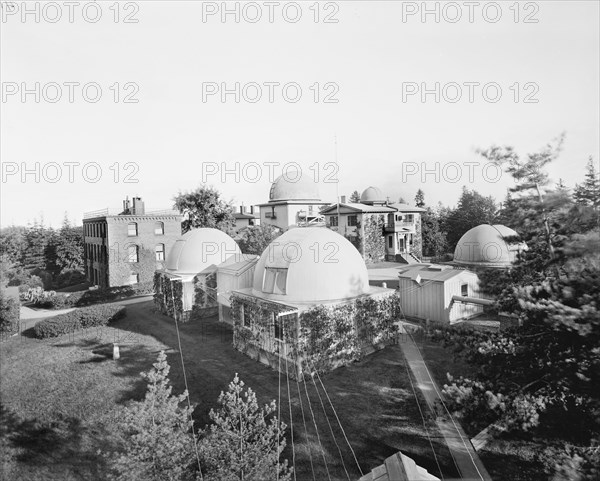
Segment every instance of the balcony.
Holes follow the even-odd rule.
[[[386,223],[385,228],[386,231],[391,232],[398,231],[404,229],[408,229],[412,231],[414,231],[416,226],[414,221],[411,222],[407,221],[395,221],[397,222]]]

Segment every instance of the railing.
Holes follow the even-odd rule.
[[[87,212],[83,214],[83,219],[88,219],[107,216],[114,216],[121,215],[124,209],[110,208],[106,208],[104,209]],[[172,215],[181,215],[179,212],[173,209],[164,209],[162,210],[158,210],[145,212],[143,215],[157,216]]]
[[[415,223],[414,221],[412,222],[398,221],[396,222],[388,223],[386,224],[386,228],[392,229],[400,227],[407,227],[412,228],[410,227],[415,227]]]

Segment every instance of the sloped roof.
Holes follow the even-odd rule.
[[[467,273],[475,275],[473,272],[463,269],[457,269],[452,266],[446,265],[422,264],[416,264],[409,267],[403,268],[399,270],[399,278],[415,280],[420,277],[420,280],[425,281],[435,281],[442,282],[462,274]]]

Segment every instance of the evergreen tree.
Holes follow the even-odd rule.
[[[187,390],[180,395],[173,395],[168,376],[170,368],[165,354],[162,350],[152,368],[141,376],[147,381],[147,390],[144,400],[131,403],[120,415],[118,426],[122,437],[123,451],[105,455],[111,467],[111,479],[122,481],[176,481],[193,480],[197,471],[195,440],[192,434],[191,408],[179,406],[187,399]]]
[[[206,186],[202,186],[193,191],[185,193],[179,193],[174,199],[176,209],[185,216],[182,226],[183,234],[194,228],[215,228],[230,233],[233,229],[235,225],[235,219],[233,213],[234,209],[230,202],[223,201],[220,194],[216,189]]]
[[[425,197],[424,192],[420,189],[419,188],[415,196],[415,206],[420,208],[424,208],[425,206]]]
[[[58,234],[58,241],[56,247],[57,264],[63,272],[67,270],[83,270],[83,251],[84,247],[83,238],[83,231],[82,227],[76,227],[72,226],[66,214],[65,215],[62,226]]]
[[[351,203],[360,203],[360,199],[361,197],[360,193],[356,190],[351,194],[349,201]]]
[[[276,412],[276,402],[272,401],[261,409],[257,402],[255,393],[249,388],[243,393],[244,384],[236,374],[227,392],[222,392],[219,398],[220,410],[211,410],[210,417],[213,423],[208,434],[201,442],[203,464],[206,468],[205,481],[254,481],[273,480],[290,481],[291,473],[286,461],[280,462],[279,460],[286,443],[284,433],[286,427],[283,422],[279,423],[274,415],[268,423],[267,418]]]
[[[585,180],[581,185],[577,184],[574,191],[574,198],[576,203],[581,205],[590,206],[597,210],[600,208],[600,181],[598,173],[596,171],[592,156],[590,157],[586,169]]]

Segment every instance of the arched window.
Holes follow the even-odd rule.
[[[165,248],[164,244],[157,244],[155,247],[155,251],[156,261],[164,261],[165,259]]]
[[[129,246],[128,247],[128,262],[131,263],[135,263],[139,262],[139,257],[138,246],[136,245],[131,245]]]
[[[128,224],[128,236],[137,236],[138,234],[137,223],[133,222]]]
[[[155,225],[154,231],[155,235],[164,235],[164,223],[162,222],[156,222]]]

